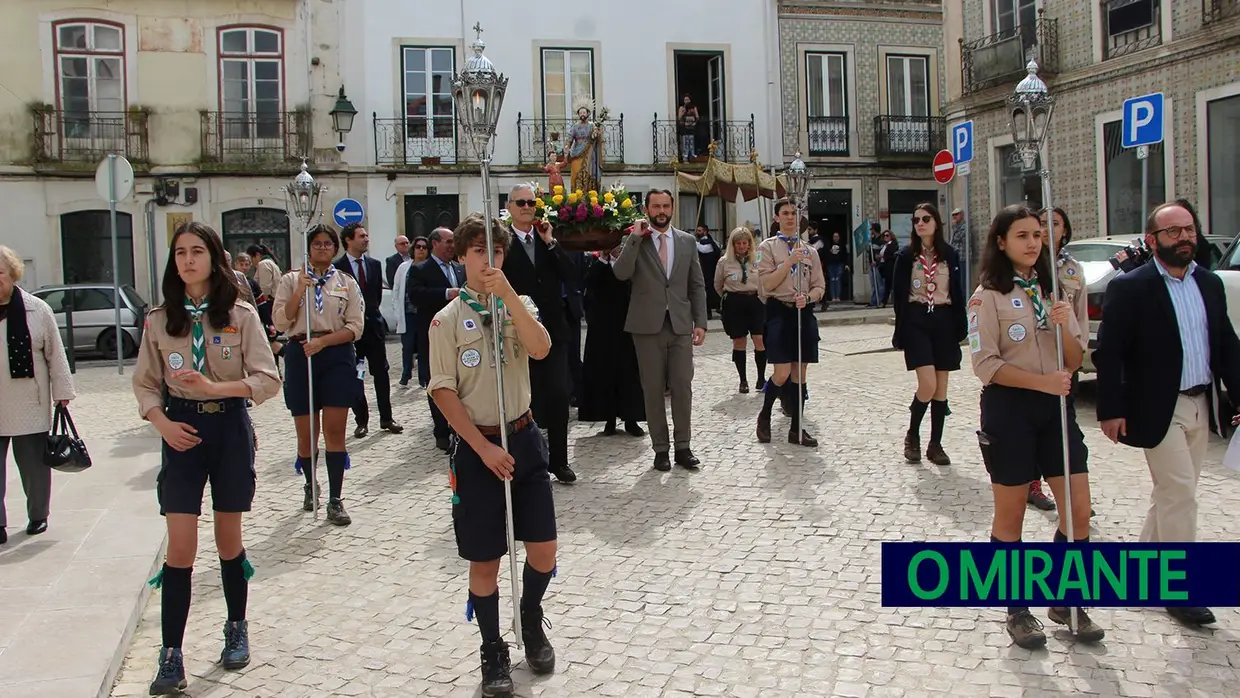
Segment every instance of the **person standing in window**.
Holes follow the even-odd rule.
[[[77,396],[55,317],[47,303],[16,286],[23,276],[24,264],[20,256],[8,247],[0,245],[0,395],[4,396],[0,403],[0,544],[6,543],[5,476],[7,456],[11,444],[26,498],[27,535],[37,535],[47,531],[53,471],[42,460],[50,427],[53,403],[66,406]]]
[[[691,162],[697,158],[696,139],[699,115],[698,108],[694,105],[690,93],[685,93],[682,98],[682,103],[677,112],[677,130],[681,146],[681,162]]]

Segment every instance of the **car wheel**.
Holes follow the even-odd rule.
[[[107,329],[100,334],[96,344],[96,349],[108,359],[113,360],[117,358],[116,335],[115,329]],[[137,351],[136,343],[128,333],[122,333],[122,349],[124,358],[131,358],[136,355]]]

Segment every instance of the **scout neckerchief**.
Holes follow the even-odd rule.
[[[317,312],[322,314],[324,301],[323,298],[323,288],[326,284],[334,275],[337,270],[334,266],[329,265],[328,270],[321,276],[317,276],[314,272],[312,267],[306,266],[306,272],[315,282],[315,304]],[[308,334],[311,328],[306,328]]]
[[[1047,310],[1041,294],[1036,270],[1030,280],[1025,280],[1019,275],[1014,275],[1014,281],[1028,296],[1031,300],[1035,313],[1036,322],[1039,329],[1046,329],[1048,326]]]
[[[924,301],[927,307],[927,312],[932,313],[934,309],[934,296],[937,289],[937,284],[936,280],[939,261],[937,253],[928,258],[924,247],[918,258],[918,266],[922,271],[925,279],[924,288]]]
[[[797,243],[799,241],[799,236],[793,235],[785,235],[781,233],[777,233],[778,238],[787,244],[790,257]],[[793,265],[791,272],[794,275],[800,273],[800,268],[801,264],[799,263]]]
[[[490,310],[485,306],[463,286],[460,291],[460,295],[468,306],[482,317],[482,322],[484,327],[491,327],[492,319]],[[497,353],[501,360],[506,364],[506,358],[504,354],[502,327],[499,336],[499,343],[497,347]],[[504,305],[502,299],[496,298],[497,310],[504,310]]]
[[[200,304],[195,305],[187,295],[184,301],[184,307],[191,317],[192,323],[192,337],[191,352],[193,369],[201,373],[205,372],[205,341],[202,317],[209,307],[209,300],[205,297]]]
[[[737,259],[741,267],[741,283],[746,285],[747,281],[747,265],[749,258],[749,254],[747,253],[744,259]]]

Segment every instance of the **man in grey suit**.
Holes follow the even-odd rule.
[[[693,347],[704,344],[706,332],[706,290],[694,236],[670,226],[674,205],[671,191],[656,189],[647,194],[645,209],[647,219],[639,220],[625,240],[613,270],[617,279],[631,281],[631,297],[625,328],[632,336],[637,356],[648,424],[655,456],[654,468],[663,472],[671,469],[664,391],[670,387],[674,428],[674,462],[688,469],[697,469],[701,464],[690,448],[693,365]]]

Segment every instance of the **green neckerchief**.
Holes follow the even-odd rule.
[[[484,305],[464,287],[460,288],[460,296],[468,306],[482,317],[482,322],[484,327],[490,327],[492,323],[492,318],[490,310]],[[506,358],[504,352],[502,327],[498,335],[499,339],[496,353],[502,362],[506,363]],[[505,308],[502,299],[496,298],[497,310],[501,311]]]
[[[205,341],[202,317],[209,307],[209,300],[204,298],[200,304],[196,305],[187,296],[184,301],[184,306],[192,320],[192,340],[191,349],[193,369],[201,373],[205,373]]]
[[[1014,275],[1014,281],[1028,296],[1031,300],[1035,313],[1036,322],[1039,329],[1046,329],[1048,326],[1048,316],[1047,309],[1041,294],[1041,290],[1038,283],[1038,279],[1036,271],[1031,280],[1026,280],[1018,275]]]

